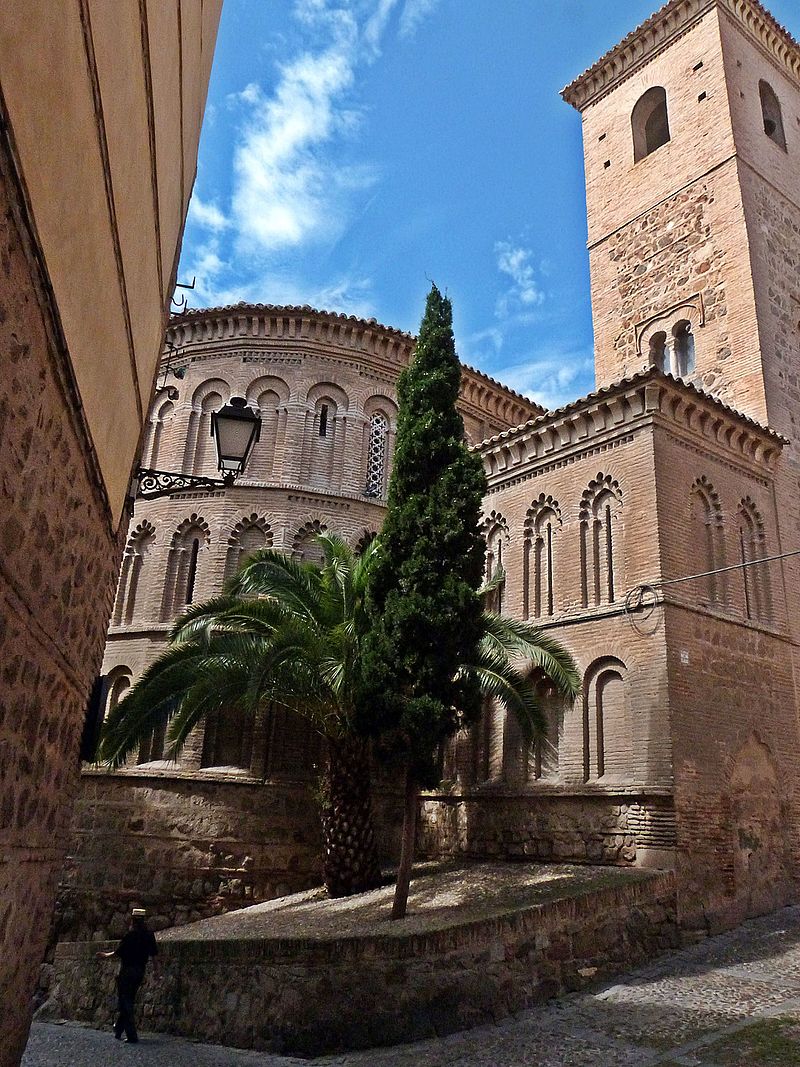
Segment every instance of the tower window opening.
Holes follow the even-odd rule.
[[[367,474],[365,490],[365,495],[373,497],[382,497],[384,493],[386,468],[388,427],[388,422],[385,416],[380,412],[376,412],[371,416],[369,430],[367,465]]]
[[[680,320],[672,326],[669,332],[659,330],[651,335],[649,342],[649,363],[665,373],[669,373],[676,377],[684,378],[693,374],[696,366],[695,349],[695,342],[691,323],[687,320]]]
[[[632,127],[634,147],[634,162],[638,162],[671,140],[669,125],[666,90],[662,87],[658,86],[647,90],[635,105],[632,114]]]
[[[667,371],[670,369],[669,364],[669,352],[667,344],[667,335],[665,331],[660,331],[652,335],[650,342],[650,362],[651,366],[655,366],[662,371]]]
[[[187,575],[185,602],[187,605],[192,604],[194,595],[197,566],[200,543],[199,538],[195,538],[191,545],[189,563]]]
[[[775,92],[767,82],[762,80],[759,84],[759,91],[761,103],[764,133],[786,152],[787,146],[780,102]]]
[[[695,371],[695,345],[690,322],[682,321],[673,328],[673,372],[679,377],[686,377]]]
[[[328,428],[328,416],[329,408],[328,404],[323,403],[320,407],[319,416],[318,435],[321,437],[326,437]]]

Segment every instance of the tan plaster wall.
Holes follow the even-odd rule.
[[[28,199],[44,254],[82,401],[115,519],[119,519],[157,362],[185,212],[192,186],[200,127],[221,0],[181,0],[174,19],[160,0],[118,6],[90,0],[33,0],[23,6],[7,5],[0,19],[0,68],[3,72],[3,94]],[[153,89],[153,108],[148,108],[146,73],[149,66]],[[181,185],[175,188],[174,175],[181,174]]]

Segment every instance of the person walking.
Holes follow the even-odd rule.
[[[98,959],[120,957],[120,970],[117,978],[118,1014],[114,1029],[114,1037],[120,1041],[124,1032],[128,1043],[138,1042],[135,1019],[135,998],[144,977],[148,960],[157,955],[157,946],[153,932],[146,926],[146,913],[144,909],[134,908],[131,914],[131,920],[128,932],[124,935],[116,949],[109,951],[101,951],[96,954]]]

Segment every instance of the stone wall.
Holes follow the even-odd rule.
[[[113,775],[96,773],[84,775],[74,811],[69,853],[60,888],[56,916],[55,939],[65,941],[119,937],[126,930],[131,906],[146,906],[154,929],[163,929],[321,884],[322,852],[318,813],[311,779],[264,783],[207,776],[146,773]],[[386,862],[395,854],[402,811],[401,798],[383,790],[375,802],[381,852]]]
[[[160,946],[161,979],[148,978],[142,991],[143,1026],[234,1046],[313,1056],[339,1049],[375,1046],[424,1039],[496,1020],[559,994],[611,976],[678,943],[674,880],[670,874],[642,875],[634,882],[546,903],[514,914],[412,936],[370,937],[330,940],[168,941]],[[114,1011],[113,968],[96,963],[94,951],[107,945],[62,942],[56,953],[54,995],[47,1012],[106,1028]]]
[[[671,797],[621,794],[588,795],[488,793],[468,795],[426,794],[422,799],[418,849],[421,856],[455,855],[471,857],[587,863],[604,863],[627,866],[670,866],[674,863],[675,835],[675,817]]]

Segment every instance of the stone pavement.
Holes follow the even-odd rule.
[[[655,1067],[800,1067],[800,906],[751,922],[734,931],[669,954],[611,984],[560,999],[491,1026],[416,1044],[327,1057],[314,1061],[322,1067]],[[136,1048],[117,1044],[111,1035],[68,1024],[35,1023],[22,1067],[102,1067],[131,1062],[152,1067],[291,1067],[309,1061],[197,1044],[164,1035],[146,1035]]]

